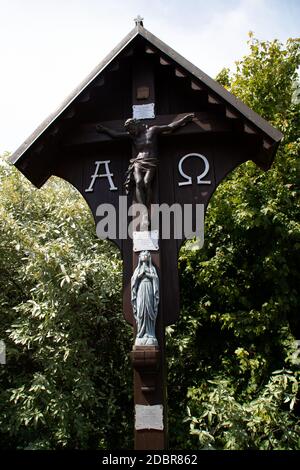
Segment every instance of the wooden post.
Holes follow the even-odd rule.
[[[168,448],[166,389],[166,369],[165,346],[165,330],[163,322],[162,307],[161,304],[156,325],[156,336],[158,341],[159,347],[143,346],[135,346],[132,351],[131,355],[134,371],[134,390],[135,424],[135,450],[160,450]],[[152,254],[152,260],[160,276],[160,260],[159,251]],[[142,419],[147,423],[152,423],[152,427],[159,427],[160,416],[162,417],[161,422],[162,429],[146,428],[139,429]],[[134,269],[137,264],[138,257],[135,253],[133,256],[133,263]]]

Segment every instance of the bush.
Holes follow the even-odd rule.
[[[0,369],[1,390],[0,407],[1,448],[53,449],[62,448],[119,448],[131,446],[132,432],[127,428],[132,426],[131,371],[128,355],[130,349],[131,333],[123,318],[120,301],[122,264],[116,251],[110,244],[96,239],[93,220],[81,196],[67,184],[54,178],[41,190],[37,191],[13,168],[2,159],[0,169],[1,173],[0,208],[1,215],[0,256],[0,337],[6,342],[7,364]]]

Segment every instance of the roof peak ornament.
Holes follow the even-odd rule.
[[[141,26],[141,27],[145,26],[143,24],[144,17],[143,19],[140,15],[136,15],[138,16],[134,19],[136,27],[137,26]]]

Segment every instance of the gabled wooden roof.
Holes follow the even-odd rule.
[[[99,80],[101,75],[122,52],[138,36],[142,37],[154,51],[160,53],[165,57],[176,63],[181,68],[188,72],[193,79],[201,83],[215,99],[220,100],[228,106],[229,112],[236,113],[257,130],[262,132],[267,141],[268,155],[268,161],[259,165],[263,168],[268,169],[273,160],[278,145],[283,136],[282,133],[275,128],[255,112],[229,92],[222,86],[151,33],[139,23],[136,26],[93,70],[67,98],[63,102],[56,111],[50,114],[12,155],[9,160],[18,167],[24,173],[24,166],[28,167],[28,163],[23,161],[30,157],[32,149],[39,146],[39,140],[49,133],[51,135],[56,133],[54,129],[56,121],[62,116],[66,114],[73,103],[84,95],[87,87],[95,81]],[[39,182],[33,181],[37,186],[41,186],[43,182]]]

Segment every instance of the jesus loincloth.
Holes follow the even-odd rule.
[[[137,156],[137,157],[131,159],[125,176],[126,176],[124,185],[126,189],[126,193],[129,194],[132,187],[134,183],[134,179],[133,174],[135,169],[137,169],[142,172],[145,173],[148,171],[156,168],[158,163],[158,159],[154,157],[141,157]]]

